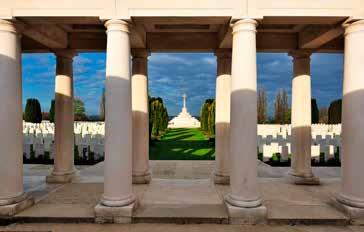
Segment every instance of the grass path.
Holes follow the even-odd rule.
[[[215,152],[214,147],[214,143],[208,140],[199,129],[191,128],[180,128],[176,129],[169,129],[163,137],[159,141],[155,141],[150,147],[150,159],[153,160],[214,160],[214,154]]]

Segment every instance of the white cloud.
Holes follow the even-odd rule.
[[[205,57],[202,59],[203,61],[204,62],[211,65],[216,65],[216,58],[214,57]]]
[[[194,63],[190,60],[179,55],[174,54],[162,53],[158,53],[156,54],[152,54],[149,59],[150,62],[154,65],[159,64],[157,65],[166,64],[173,64],[186,65],[190,65]]]
[[[84,66],[82,65],[87,65],[92,64],[92,60],[88,58],[81,55],[80,56],[76,56],[74,60],[74,65],[76,66],[80,65]]]
[[[161,77],[163,78],[156,79],[155,82],[158,83],[170,83],[171,81],[171,79],[167,77]]]

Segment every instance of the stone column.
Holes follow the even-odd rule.
[[[229,184],[230,175],[230,171],[229,158],[230,154],[229,150],[230,146],[229,142],[230,130],[229,132],[230,124],[230,104],[231,82],[231,50],[220,49],[215,52],[215,54],[217,57],[217,67],[216,90],[216,105],[215,128],[215,169],[214,182],[217,184]]]
[[[293,67],[292,90],[291,121],[291,144],[292,148],[291,169],[289,173],[289,178],[292,183],[297,184],[319,184],[319,179],[313,175],[311,165],[311,91],[310,68],[310,53],[302,51],[296,51],[289,53],[293,58]]]
[[[71,182],[75,175],[76,171],[74,164],[74,117],[73,100],[74,96],[73,92],[73,57],[77,54],[69,50],[56,51],[57,60],[55,87],[55,151],[53,172],[45,179],[49,183],[58,183]]]
[[[266,209],[262,204],[257,181],[257,80],[256,57],[256,31],[257,21],[250,19],[237,20],[233,25],[232,71],[231,82],[231,108],[230,131],[230,162],[231,172],[230,177],[231,193],[226,196],[226,201],[229,213],[231,223],[256,223],[265,219],[266,213]]]
[[[151,177],[149,165],[149,131],[148,96],[148,60],[149,52],[144,49],[137,49],[132,52],[133,57],[132,62],[132,103],[133,125],[133,146],[132,153],[133,151],[132,167],[133,183],[138,184],[145,184],[150,182]]]
[[[106,222],[123,223],[130,222],[136,199],[132,191],[132,118],[131,95],[130,66],[130,44],[128,23],[121,20],[112,19],[106,22],[107,34],[106,76],[105,91],[106,106],[105,119],[105,151],[104,184],[104,192],[100,204],[95,207],[96,222]]]
[[[33,204],[33,199],[26,194],[23,189],[23,152],[22,107],[22,88],[21,65],[21,51],[20,36],[14,24],[10,21],[0,20],[0,98],[2,102],[0,109],[0,181],[1,185],[0,190],[0,216],[12,216],[18,212]]]
[[[364,182],[362,178],[364,163],[363,149],[364,133],[364,123],[363,119],[364,111],[364,62],[363,64],[364,52],[363,42],[364,40],[364,19],[348,25],[345,30],[344,74],[343,87],[342,118],[342,185],[341,192],[337,199],[341,203],[344,210],[353,218],[364,218]]]

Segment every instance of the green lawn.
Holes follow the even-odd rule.
[[[182,128],[176,129],[169,129],[161,139],[153,142],[150,147],[150,159],[153,160],[214,160],[214,155],[215,151],[214,146],[214,142],[205,137],[202,132],[198,129]]]

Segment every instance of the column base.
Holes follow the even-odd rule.
[[[147,174],[137,175],[132,175],[132,183],[135,184],[149,184],[151,180],[151,174],[149,173],[145,173]]]
[[[341,194],[331,200],[334,207],[341,211],[348,216],[349,216],[352,221],[353,224],[358,224],[363,225],[364,223],[364,201],[360,201],[354,200],[349,198],[344,195]]]
[[[231,224],[242,225],[246,225],[265,224],[267,221],[267,208],[263,205],[258,206],[253,208],[249,208],[239,207],[233,205],[226,201],[225,203],[228,211],[229,217],[229,223]]]
[[[74,172],[64,173],[60,173],[52,172],[50,175],[46,176],[46,183],[69,183],[73,181],[78,175],[78,171],[76,170],[72,171]]]
[[[134,202],[128,205],[124,206],[110,207],[112,206],[106,206],[100,203],[95,207],[95,222],[98,223],[108,223],[123,224],[127,224],[132,222],[132,216],[133,212],[137,205],[137,204],[136,200]]]
[[[214,183],[216,184],[225,185],[229,185],[230,183],[230,176],[224,175],[222,175],[215,173],[213,179],[214,177]]]
[[[29,207],[33,205],[34,205],[34,199],[26,193],[23,193],[23,194],[15,199],[9,199],[9,204],[4,204],[0,205],[0,217],[11,217]]]
[[[313,176],[305,176],[299,175],[291,172],[289,173],[288,174],[288,181],[293,184],[300,185],[319,185],[320,183],[320,182],[319,178],[312,175]]]
[[[255,199],[251,199],[247,200],[238,198],[231,194],[229,194],[225,196],[225,202],[230,205],[242,208],[254,208],[258,207],[262,205],[262,202],[260,198],[258,197]]]

